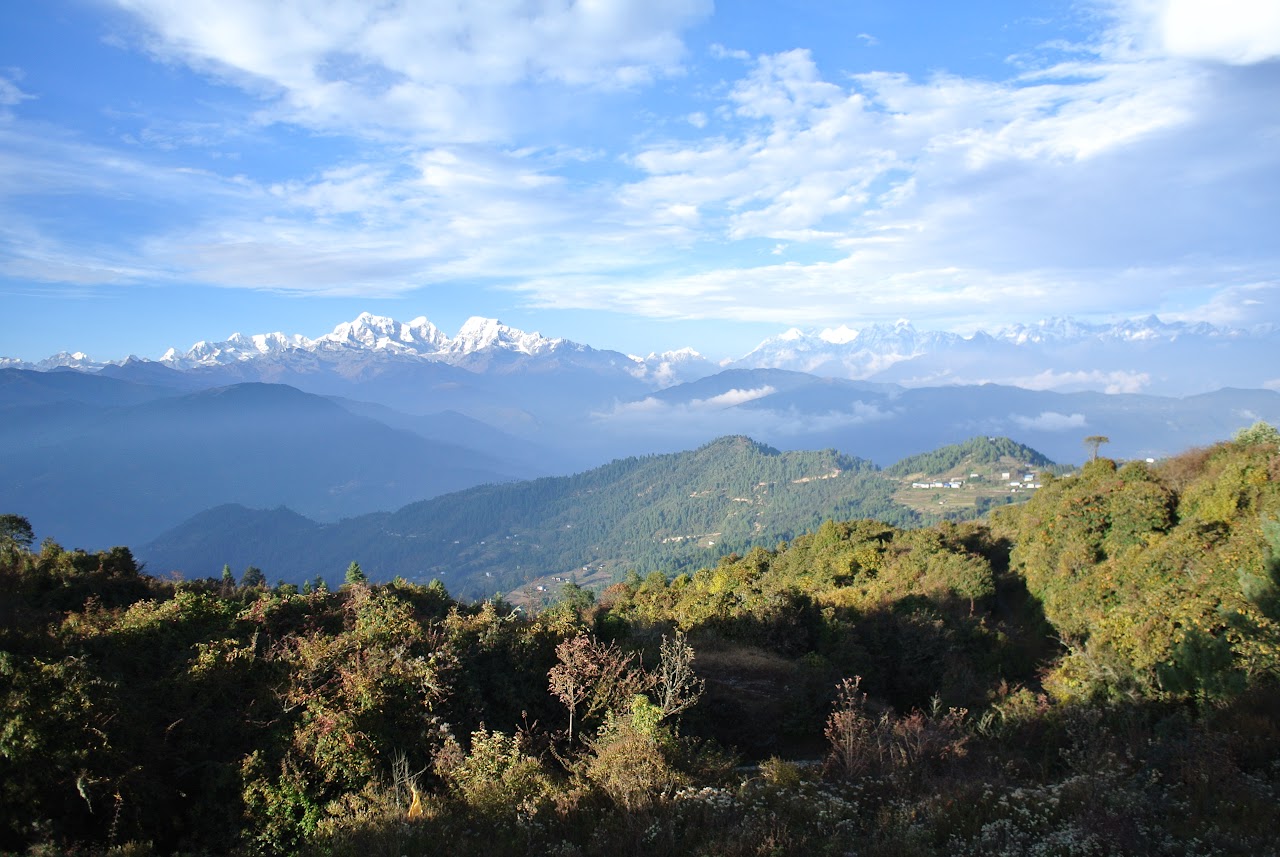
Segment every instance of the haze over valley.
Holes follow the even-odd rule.
[[[437,547],[418,553],[398,545],[409,505],[437,498],[429,516],[462,522],[472,495],[451,493],[491,484],[489,504],[526,506],[495,486],[590,471],[616,460],[693,451],[723,437],[740,436],[779,450],[831,450],[876,469],[976,437],[1011,437],[1049,460],[1071,466],[1087,457],[1086,436],[1106,436],[1109,456],[1155,459],[1226,437],[1258,420],[1280,422],[1280,393],[1264,388],[1277,335],[1269,329],[1240,330],[1146,320],[1106,326],[1057,321],[967,337],[919,332],[907,324],[774,336],[740,358],[716,364],[691,349],[638,356],[520,330],[475,317],[451,337],[423,318],[405,323],[365,313],[318,338],[278,333],[241,335],[167,351],[159,359],[94,362],[83,356],[57,355],[31,365],[12,360],[0,372],[3,441],[13,453],[0,464],[0,504],[28,515],[39,533],[87,549],[133,544],[143,560],[187,574],[210,575],[225,563],[264,565],[281,579],[300,581],[318,573],[336,581],[348,553],[380,578],[441,576],[453,568],[460,592],[477,597],[603,562],[614,574],[655,561],[669,568],[792,536],[832,516],[860,514],[916,524],[957,510],[920,515],[887,503],[893,489],[849,480],[859,469],[825,464],[792,479],[841,472],[841,489],[754,532],[747,530],[685,553],[621,547],[626,538],[661,539],[724,531],[714,515],[686,533],[653,526],[623,538],[621,517],[595,525],[619,532],[560,549],[526,540],[477,565],[469,566],[447,532],[420,536]],[[531,525],[519,516],[466,535],[472,548],[486,538],[506,539]],[[696,495],[706,478],[671,464],[673,475],[655,480]],[[721,482],[731,470],[752,485],[753,467],[724,461],[712,469]],[[1217,372],[1244,385],[1202,391]],[[1177,396],[1116,389],[1116,385],[1172,390]],[[1029,377],[1062,384],[1064,390],[1027,386]],[[644,490],[632,493],[636,511],[649,507]],[[1004,374],[1011,383],[960,383]],[[566,503],[593,502],[571,491]]]

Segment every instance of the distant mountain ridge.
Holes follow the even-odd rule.
[[[1166,322],[1154,316],[1108,324],[1092,324],[1065,318],[1053,318],[964,336],[951,332],[918,330],[908,322],[807,331],[794,328],[768,339],[730,366],[737,368],[780,368],[824,376],[898,383],[908,387],[992,383],[1063,392],[1093,390],[1110,393],[1144,392],[1179,396],[1227,387],[1280,387],[1280,372],[1273,359],[1280,350],[1280,331],[1266,324],[1250,329],[1219,327],[1206,323]]]
[[[253,363],[291,367],[314,362],[356,370],[367,362],[428,361],[481,372],[509,370],[539,362],[558,368],[566,364],[603,371],[613,371],[658,384],[714,372],[717,367],[692,349],[686,348],[639,357],[519,330],[492,318],[470,317],[452,338],[422,316],[406,322],[365,312],[352,321],[338,324],[332,332],[313,339],[299,334],[276,332],[247,335],[236,332],[223,341],[199,341],[184,352],[171,347],[155,362],[132,356],[123,360],[98,362],[81,352],[60,353],[33,364],[10,358],[0,358],[0,367],[47,371],[66,369],[94,372],[123,366],[135,371],[144,364],[155,364],[184,373]]]
[[[365,312],[352,321],[338,324],[331,333],[312,339],[297,334],[287,335],[279,332],[246,336],[237,332],[221,343],[199,342],[183,354],[171,348],[158,361],[174,368],[183,369],[277,356],[294,350],[325,354],[340,354],[355,351],[369,351],[428,358],[452,363],[486,349],[494,349],[528,355],[546,354],[563,348],[580,349],[584,347],[563,339],[553,339],[511,328],[493,319],[471,317],[462,327],[456,337],[450,338],[423,316],[406,323]]]
[[[258,364],[258,381],[271,364],[297,371],[320,365],[350,377],[373,364],[430,362],[482,373],[555,371],[566,367],[622,376],[655,389],[708,376],[723,368],[784,369],[829,377],[899,383],[908,386],[991,383],[1057,391],[1146,392],[1180,396],[1224,387],[1280,387],[1280,369],[1273,368],[1280,332],[1267,324],[1249,329],[1220,327],[1204,322],[1166,322],[1154,315],[1104,325],[1057,317],[964,336],[955,332],[918,330],[909,321],[804,331],[796,327],[765,340],[741,358],[718,364],[689,348],[637,356],[520,330],[489,318],[471,317],[452,338],[423,316],[404,322],[366,312],[317,338],[277,332],[248,335],[236,333],[222,341],[200,341],[184,352],[172,347],[155,362],[134,357],[98,363],[82,352],[60,353],[33,364],[0,357],[0,368],[95,371],[127,366],[134,378],[148,363],[185,373]]]

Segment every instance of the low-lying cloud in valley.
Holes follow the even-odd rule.
[[[618,404],[609,411],[594,413],[592,419],[598,429],[615,434],[655,436],[670,439],[689,439],[696,442],[727,434],[743,434],[767,442],[861,426],[893,419],[897,414],[874,403],[851,401],[846,410],[831,410],[821,414],[804,413],[794,408],[775,410],[763,406],[739,407],[744,404],[757,401],[775,392],[770,386],[751,390],[731,390],[713,397],[673,403],[654,397]]]
[[[1050,411],[1045,411],[1034,417],[1029,417],[1022,415],[1012,415],[1010,420],[1021,429],[1034,431],[1059,432],[1082,429],[1088,425],[1085,415],[1078,413],[1073,413],[1069,415]]]

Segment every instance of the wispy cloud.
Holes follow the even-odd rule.
[[[25,92],[19,87],[18,82],[22,77],[22,70],[15,68],[0,69],[0,108],[15,105],[27,100],[35,99],[35,95]]]
[[[412,2],[369,3],[292,0],[264,3],[248,0],[116,0],[143,23],[145,45],[158,57],[185,64],[261,94],[267,118],[346,133],[396,137],[407,134],[434,142],[470,142],[507,138],[512,131],[509,117],[523,114],[539,96],[528,84],[604,90],[637,86],[680,73],[686,51],[679,32],[710,14],[711,0],[662,0],[640,4],[612,0],[590,3],[501,1],[479,4],[431,5],[429,9]]]
[[[1096,370],[1084,371],[1060,371],[1046,370],[1035,375],[1012,378],[1003,382],[1027,389],[1067,391],[1101,389],[1108,394],[1129,393],[1139,393],[1149,386],[1151,379],[1149,373],[1119,370],[1109,371]]]

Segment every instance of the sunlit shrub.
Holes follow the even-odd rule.
[[[456,746],[447,746],[437,756],[436,771],[444,779],[452,793],[460,799],[472,810],[484,816],[513,816],[517,813],[534,813],[551,791],[551,782],[539,761],[523,752],[518,738],[500,732],[481,729],[472,733],[470,751],[463,756]]]

